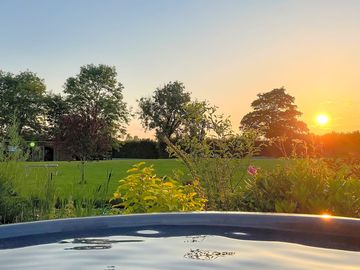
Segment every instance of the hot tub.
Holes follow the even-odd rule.
[[[199,213],[179,213],[147,214],[67,219],[26,223],[0,226],[0,269],[85,269],[89,270],[152,269],[324,269],[360,269],[360,219],[323,216],[225,212],[201,212]]]

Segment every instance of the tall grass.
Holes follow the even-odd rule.
[[[18,194],[15,188],[15,183],[21,178],[22,174],[21,170],[19,170],[19,161],[24,161],[27,157],[27,153],[22,151],[23,140],[18,135],[18,124],[14,118],[12,125],[7,129],[7,137],[2,140],[0,144],[0,222],[5,223],[16,222],[26,220],[28,216],[28,212],[27,210],[29,206],[28,201],[21,198]]]
[[[25,162],[29,156],[26,145],[18,133],[18,126],[15,120],[9,128],[6,136],[0,144],[0,224],[46,219],[105,214],[110,208],[108,202],[109,196],[109,183],[112,177],[112,171],[108,171],[106,178],[103,182],[95,188],[87,185],[82,181],[73,184],[73,192],[69,193],[66,198],[60,198],[56,181],[58,181],[58,168],[40,163],[29,163]],[[85,173],[85,166],[78,172],[81,180]],[[28,183],[32,183],[32,189],[27,188]]]

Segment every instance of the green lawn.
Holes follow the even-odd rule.
[[[69,162],[65,161],[61,162],[28,162],[20,164],[19,173],[23,173],[26,177],[19,177],[19,179],[25,179],[20,183],[16,183],[19,192],[24,196],[34,196],[43,190],[43,186],[46,184],[46,180],[49,174],[52,173],[57,195],[62,198],[82,196],[90,196],[94,194],[99,186],[105,183],[110,172],[112,173],[111,179],[109,185],[109,195],[115,190],[119,180],[127,175],[126,172],[132,165],[141,161],[145,161],[148,165],[153,164],[157,174],[161,176],[172,174],[174,170],[182,169],[186,171],[181,162],[175,159],[158,159],[150,160],[128,159],[118,159],[120,160],[92,161],[86,163],[85,175],[86,185],[79,185],[80,179],[80,162],[74,161]],[[284,162],[283,160],[273,159],[258,159],[253,161],[253,164],[264,169],[268,169]],[[42,168],[34,167],[42,164],[58,164],[58,168]]]

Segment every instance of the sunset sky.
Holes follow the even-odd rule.
[[[143,96],[149,96],[157,87],[174,80],[182,81],[195,98],[217,105],[223,113],[230,115],[236,129],[244,114],[250,111],[250,103],[256,98],[256,94],[284,86],[290,94],[296,97],[296,103],[303,114],[302,120],[306,122],[312,131],[319,134],[331,131],[351,131],[360,129],[360,1],[315,1],[283,1],[177,0],[111,1],[69,0],[65,1],[17,0],[0,0],[0,70],[16,72],[28,69],[44,78],[49,90],[60,92],[65,79],[78,73],[80,66],[91,63],[116,66],[119,80],[123,83],[125,100],[136,111],[136,100]],[[128,130],[131,135],[150,137],[151,133],[145,133],[138,121],[133,120]],[[321,113],[330,117],[329,124],[319,126],[316,122],[316,116]]]

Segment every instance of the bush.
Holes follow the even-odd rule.
[[[18,196],[17,194],[8,183],[1,178],[0,181],[0,224],[4,224],[18,222],[26,221],[30,219],[31,213],[31,206],[28,200],[26,200]]]
[[[233,197],[237,194],[245,179],[247,169],[250,164],[252,157],[258,153],[261,144],[257,144],[260,134],[255,130],[245,130],[240,133],[235,133],[231,124],[230,119],[218,114],[216,107],[210,107],[206,102],[200,103],[195,102],[186,107],[187,115],[183,121],[183,127],[182,136],[174,143],[167,138],[164,139],[168,146],[169,155],[179,158],[184,164],[194,179],[199,179],[203,188],[208,201],[206,207],[207,210],[233,210]]]
[[[237,198],[237,210],[268,212],[304,213],[311,214],[321,214],[326,213],[334,215],[356,217],[360,217],[360,179],[352,171],[354,165],[344,163],[338,164],[328,160],[306,158],[308,159],[293,160],[284,167],[279,167],[270,171],[260,173],[248,179],[242,191]]]
[[[120,200],[122,201],[113,207],[120,207],[124,208],[124,214],[135,213],[164,212],[175,211],[192,211],[203,210],[206,201],[201,195],[199,185],[197,181],[193,181],[191,184],[185,185],[180,184],[179,182],[169,177],[161,178],[157,177],[152,166],[148,167],[142,167],[146,163],[142,162],[135,165],[128,171],[129,175],[120,181],[117,189],[113,196],[112,200]]]
[[[25,221],[29,218],[31,208],[29,202],[19,196],[14,187],[15,182],[19,181],[20,172],[19,161],[23,161],[27,159],[28,156],[26,152],[22,150],[24,147],[24,142],[18,134],[18,123],[14,117],[12,125],[6,130],[6,137],[0,141],[0,223],[9,223]],[[13,151],[8,151],[10,147]]]

